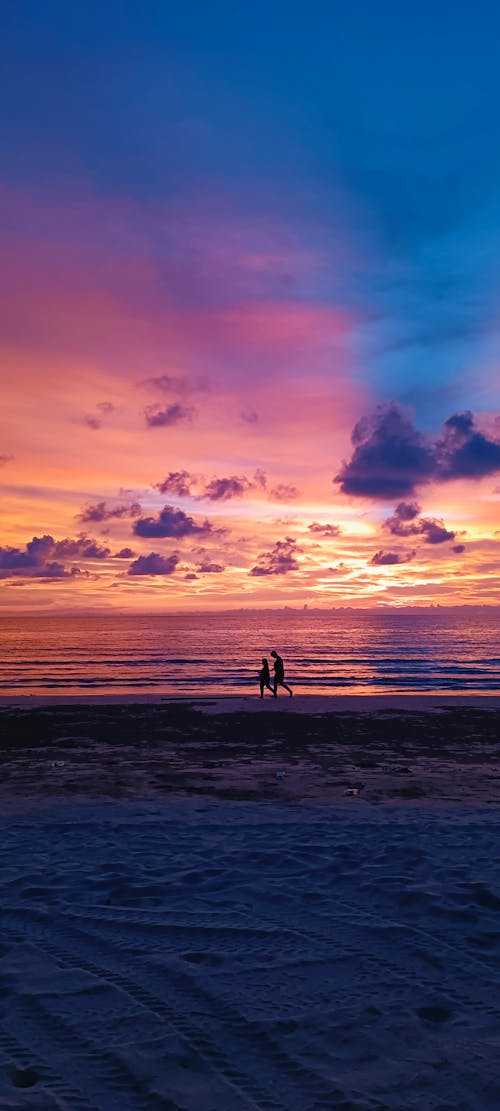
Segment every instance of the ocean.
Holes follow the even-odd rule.
[[[73,695],[88,692],[99,694],[164,694],[181,696],[256,693],[261,659],[275,647],[285,660],[285,678],[297,694],[446,692],[467,693],[500,693],[500,640],[498,610],[486,608],[482,611],[441,609],[421,611],[258,611],[151,616],[12,616],[0,618],[0,691],[3,695],[60,693]]]

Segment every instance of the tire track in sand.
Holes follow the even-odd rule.
[[[188,974],[169,968],[167,975],[161,967],[152,967],[143,959],[134,970],[140,978],[140,984],[131,976],[110,942],[74,926],[52,922],[43,912],[23,907],[11,907],[2,912],[6,921],[41,943],[44,950],[65,966],[77,968],[122,991],[150,1012],[164,1020],[238,1095],[239,1099],[259,1111],[330,1111],[347,1098],[345,1092],[293,1058],[275,1041],[261,1022],[247,1020],[236,1007],[215,997],[201,985],[194,983]],[[263,1090],[257,1078],[267,1075],[271,1091]],[[243,1060],[246,1066],[246,1073],[231,1062]],[[157,990],[163,983],[169,1002]]]

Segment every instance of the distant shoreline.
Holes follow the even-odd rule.
[[[328,614],[401,614],[415,614],[470,613],[474,611],[481,615],[486,611],[500,611],[500,605],[493,603],[472,603],[459,605],[433,604],[425,606],[412,605],[404,606],[399,605],[361,606],[348,606],[314,607],[308,604],[296,607],[289,605],[236,607],[226,608],[188,608],[177,610],[155,610],[154,612],[142,611],[107,609],[67,609],[55,612],[52,608],[43,608],[23,613],[16,609],[0,611],[0,618],[30,620],[42,617],[54,619],[99,618],[155,619],[159,618],[232,615],[245,614],[291,614],[295,615]]]

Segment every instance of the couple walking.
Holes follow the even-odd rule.
[[[288,692],[291,697],[294,691],[284,682],[284,665],[283,660],[275,650],[272,650],[270,654],[274,659],[274,669],[273,686],[271,686],[269,666],[267,658],[262,658],[262,667],[259,673],[260,687],[260,698],[263,699],[264,695],[264,688],[266,687],[270,690],[274,697],[277,697],[277,689],[278,685],[283,686]]]

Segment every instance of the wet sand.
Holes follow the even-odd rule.
[[[155,700],[128,702],[103,699],[25,700],[0,707],[0,759],[2,767],[0,798],[6,804],[20,797],[107,797],[144,799],[180,793],[218,798],[342,802],[353,789],[369,803],[411,799],[490,803],[500,802],[500,700],[485,697],[478,701],[467,698],[424,696],[393,698],[355,698],[251,699]]]

